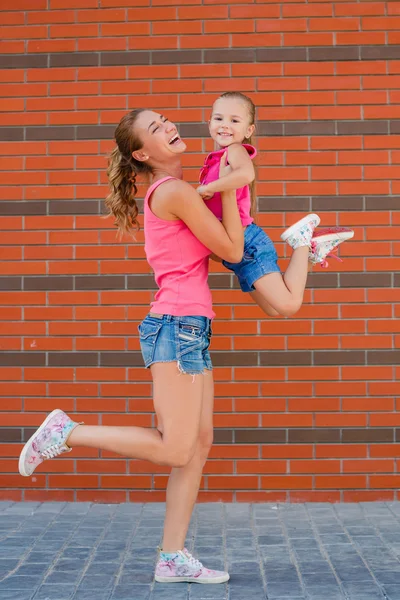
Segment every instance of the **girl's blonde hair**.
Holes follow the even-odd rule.
[[[142,147],[142,143],[134,130],[134,125],[139,114],[147,109],[136,109],[123,116],[115,131],[116,146],[110,154],[107,174],[111,190],[105,201],[105,205],[108,210],[108,215],[112,215],[115,219],[114,223],[118,228],[120,238],[125,233],[132,233],[133,229],[139,230],[139,224],[137,219],[138,209],[135,197],[137,193],[136,178],[137,174],[148,174],[152,172],[151,168],[147,163],[134,160],[132,153]]]
[[[244,94],[240,92],[232,91],[234,92],[226,92],[221,94],[220,98],[230,98],[239,100],[245,103],[248,109],[249,119],[249,125],[255,125],[255,116],[256,110],[255,106],[253,102],[249,97]],[[250,213],[253,218],[257,211],[257,201],[255,187],[255,181],[254,179],[250,186],[251,202],[251,206]],[[243,142],[253,145],[254,134],[248,138],[245,138]]]

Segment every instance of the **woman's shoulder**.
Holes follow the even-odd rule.
[[[156,207],[162,211],[168,211],[172,209],[176,203],[180,203],[183,199],[187,198],[190,192],[194,192],[193,188],[190,184],[183,180],[175,178],[172,178],[165,181],[155,189],[152,195],[151,205],[153,211]]]
[[[178,191],[186,189],[189,184],[181,179],[171,177],[169,178],[164,178],[160,180],[153,182],[149,189],[153,188],[153,195],[162,196],[167,196]]]

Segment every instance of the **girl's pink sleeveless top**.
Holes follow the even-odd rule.
[[[209,153],[201,170],[199,179],[202,186],[219,179],[219,169],[221,158],[228,148],[226,148]],[[250,216],[251,206],[251,195],[249,185],[236,190],[237,202],[242,225],[246,226],[252,223],[254,219]],[[222,218],[222,208],[221,193],[215,192],[211,199],[205,201],[208,207],[220,221]],[[257,154],[256,150],[251,144],[241,144],[247,151],[252,161]]]
[[[210,251],[198,240],[182,220],[165,220],[157,217],[150,209],[149,200],[156,188],[166,181],[175,178],[171,177],[166,177],[153,183],[148,190],[144,202],[144,216],[145,250],[147,260],[154,272],[156,283],[159,289],[151,306],[153,312],[178,316],[203,316],[212,319],[215,315],[212,309],[212,298],[208,283],[208,267]]]

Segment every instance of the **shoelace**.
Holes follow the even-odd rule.
[[[41,457],[47,459],[54,458],[59,455],[62,454],[63,451],[61,446],[57,444],[54,445],[49,447],[41,453]]]
[[[186,558],[188,559],[189,563],[199,569],[202,569],[203,567],[202,563],[199,560],[192,556],[190,552],[187,552],[189,551],[185,549],[183,553]]]
[[[327,258],[333,258],[339,262],[343,262],[343,260],[338,256],[337,255],[338,248],[336,247],[326,255],[326,256],[320,263],[321,268],[326,268],[330,265],[326,259]],[[311,249],[312,253],[315,253],[316,248],[317,244],[315,240],[311,240]]]
[[[326,258],[321,261],[320,265],[321,265],[322,268],[327,268],[329,265],[328,261],[326,259],[327,258],[333,258],[339,262],[343,262],[343,260],[336,254],[337,252],[337,248],[328,253],[326,257]]]

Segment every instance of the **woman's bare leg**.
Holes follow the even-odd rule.
[[[74,429],[68,439],[68,446],[73,447],[77,446],[92,447],[104,450],[108,450],[127,457],[147,460],[159,464],[182,467],[190,461],[196,450],[198,437],[203,393],[203,386],[202,377],[179,373],[176,362],[170,363],[155,363],[151,368],[153,378],[154,398],[154,405],[159,421],[163,423],[163,434],[156,430],[138,427],[122,427],[90,426],[80,425]]]
[[[186,536],[201,480],[203,468],[213,441],[213,423],[214,389],[213,376],[211,371],[205,371],[205,375],[195,376],[204,379],[203,395],[199,434],[196,451],[189,463],[181,468],[173,468],[168,481],[167,492],[166,513],[162,548],[165,553],[183,549]]]

